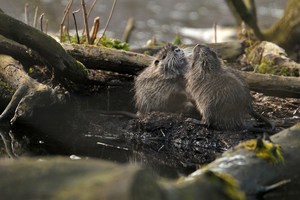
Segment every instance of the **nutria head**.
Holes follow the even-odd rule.
[[[162,73],[166,75],[176,76],[178,75],[182,75],[186,72],[187,60],[183,51],[183,50],[169,43],[168,44],[164,46],[156,56],[155,60],[153,62],[154,65],[159,68]]]
[[[215,52],[210,48],[208,46],[197,44],[193,49],[191,63],[191,68],[195,68],[195,67],[199,68],[199,70],[207,72],[212,72],[220,70],[222,65],[220,60]]]

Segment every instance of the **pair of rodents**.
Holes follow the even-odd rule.
[[[183,50],[171,44],[167,44],[157,55],[151,65],[144,70],[135,80],[135,101],[139,116],[152,111],[177,112],[181,112],[190,104],[190,100],[193,101],[200,114],[203,123],[216,129],[227,130],[231,130],[250,129],[244,124],[245,117],[249,114],[256,118],[263,121],[271,127],[272,132],[275,126],[268,120],[254,111],[252,105],[252,97],[249,89],[245,81],[230,69],[223,66],[221,61],[213,50],[204,45],[197,45],[194,47],[191,55],[187,56]]]

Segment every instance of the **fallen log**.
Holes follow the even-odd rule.
[[[258,92],[264,93],[265,95],[283,97],[299,98],[300,96],[300,79],[297,77],[289,77],[272,75],[249,72],[238,71],[239,74],[245,79],[249,86],[251,90]]]
[[[20,195],[29,199],[34,198],[38,199],[42,198],[69,199],[75,196],[78,198],[99,199],[183,199],[234,199],[239,200],[246,199],[258,199],[262,197],[266,199],[296,199],[299,195],[299,189],[300,184],[298,168],[300,160],[298,155],[300,136],[299,124],[291,128],[278,133],[271,137],[272,142],[267,138],[253,139],[242,143],[226,152],[218,159],[203,168],[198,170],[186,178],[182,178],[174,182],[159,179],[153,173],[138,166],[126,165],[119,165],[98,160],[76,160],[72,161],[68,158],[43,158],[38,160],[34,158],[15,160],[17,161],[4,160],[0,162],[1,195],[2,199],[19,199]],[[29,182],[35,182],[35,188],[25,183]]]
[[[116,72],[123,74],[127,74],[134,75],[146,67],[150,64],[153,58],[149,56],[137,53],[103,47],[89,46],[73,44],[63,44],[63,46],[70,55],[81,62],[90,69],[95,69]]]
[[[135,53],[121,51],[119,50],[102,48],[96,47],[77,45],[64,45],[68,53],[86,65],[89,68],[112,71],[120,73],[124,73],[128,74],[135,75],[141,70],[145,67],[149,65],[153,57]],[[251,72],[235,71],[242,76],[249,85],[251,90],[263,93],[267,95],[283,97],[293,97],[297,98],[300,97],[299,93],[300,89],[300,79],[296,77],[290,77],[280,76],[265,74],[260,74]],[[229,45],[223,48],[221,43],[218,50],[221,55],[229,49]],[[231,52],[240,52],[237,50],[231,50]],[[224,55],[238,55],[236,54],[228,54],[224,53]],[[218,48],[215,44],[213,48]],[[236,47],[238,45],[232,45]]]
[[[247,141],[241,144],[229,151],[223,154],[222,157],[211,163],[203,169],[197,171],[191,175],[188,179],[197,179],[197,176],[201,175],[205,170],[209,170],[213,172],[229,174],[238,181],[241,189],[246,194],[249,199],[255,199],[264,195],[264,199],[293,199],[298,197],[299,195],[300,180],[299,171],[300,158],[298,153],[300,146],[300,124],[297,125],[273,135],[270,139],[262,140],[260,139]]]
[[[53,38],[34,28],[24,23],[9,16],[2,12],[0,12],[0,34],[16,42],[24,45],[38,52],[43,59],[44,64],[49,67],[55,69],[56,72],[66,78],[72,81],[82,83],[86,81],[88,74],[86,68],[82,64],[77,61],[64,50],[59,43],[54,40]]]
[[[59,88],[52,89],[52,88],[46,85],[40,83],[33,79],[23,70],[23,66],[17,61],[11,57],[6,55],[0,55],[0,83],[1,87],[4,91],[1,95],[4,99],[3,94],[7,94],[7,97],[10,98],[10,101],[0,116],[0,120],[9,119],[12,125],[18,117],[28,117],[32,115],[34,108],[39,107],[48,106],[52,104],[60,102],[64,102],[64,95],[60,93]]]

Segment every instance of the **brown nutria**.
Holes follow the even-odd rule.
[[[160,50],[151,64],[146,68],[136,77],[135,82],[135,103],[139,116],[152,111],[173,112],[179,112],[183,110],[184,104],[186,100],[185,85],[186,84],[184,76],[188,63],[185,56],[183,50],[171,44],[167,44]]]
[[[221,61],[213,50],[206,46],[198,44],[194,47],[189,69],[186,74],[187,84],[187,91],[195,102],[198,110],[202,116],[202,122],[214,128],[224,130],[237,130],[245,128],[250,130],[244,123],[245,118],[248,114],[265,122],[271,127],[272,132],[274,128],[274,124],[254,111],[252,105],[252,97],[249,89],[245,81],[232,70],[224,66]],[[260,130],[254,128],[252,130]]]

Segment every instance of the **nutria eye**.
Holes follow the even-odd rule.
[[[159,63],[159,60],[155,60],[154,63],[156,67]]]
[[[177,53],[181,51],[179,48],[176,48],[174,51]]]

